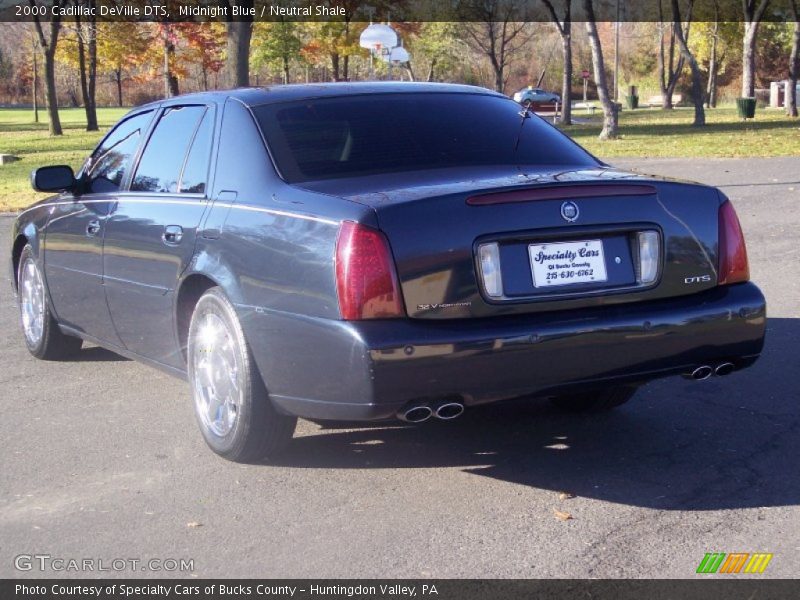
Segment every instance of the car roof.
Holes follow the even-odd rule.
[[[136,108],[136,110],[196,102],[209,103],[220,103],[233,97],[248,106],[256,106],[281,102],[315,98],[406,93],[445,93],[483,94],[506,97],[499,93],[485,88],[470,85],[417,82],[393,82],[348,82],[278,85],[266,87],[239,88],[230,90],[192,93],[150,103]]]

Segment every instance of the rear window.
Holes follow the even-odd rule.
[[[455,93],[399,93],[316,99],[259,106],[253,109],[279,170],[286,180],[293,183],[334,178],[439,168],[485,165],[514,165],[525,166],[548,165],[595,166],[596,160],[552,126],[535,116],[523,120],[520,115],[521,106],[508,99],[490,95]]]

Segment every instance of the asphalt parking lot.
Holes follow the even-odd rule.
[[[742,160],[616,160],[620,166],[719,185],[736,206],[748,240],[752,277],[763,289],[770,305],[766,351],[753,369],[699,383],[674,378],[647,385],[631,403],[610,414],[590,416],[561,415],[541,401],[519,401],[473,410],[455,422],[405,426],[324,428],[301,420],[294,442],[276,464],[241,466],[219,459],[208,450],[195,426],[186,383],[98,348],[85,348],[76,360],[59,363],[39,362],[26,353],[5,265],[0,283],[0,436],[0,577],[81,575],[77,573],[16,571],[13,558],[23,553],[69,558],[193,559],[195,577],[692,577],[705,552],[770,552],[775,555],[762,577],[797,577],[800,560],[800,158]],[[8,251],[11,217],[0,217],[0,249]],[[125,570],[118,576],[169,575]],[[555,510],[572,515],[568,521],[556,519]]]

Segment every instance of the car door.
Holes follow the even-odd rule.
[[[112,319],[121,340],[128,350],[167,365],[182,367],[182,361],[174,325],[173,302],[177,282],[193,256],[196,231],[205,209],[211,150],[215,124],[215,110],[212,105],[167,106],[161,112],[138,162],[127,192],[119,194],[117,204],[109,216],[104,239],[103,262],[106,296]]]
[[[107,343],[119,345],[120,341],[113,327],[103,289],[103,269],[102,250],[105,227],[109,213],[116,200],[116,194],[130,169],[134,155],[150,123],[154,111],[150,110],[133,115],[120,122],[103,140],[87,161],[78,177],[80,189],[76,194],[63,194],[54,206],[44,236],[44,270],[54,309],[59,322]]]

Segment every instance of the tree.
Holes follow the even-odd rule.
[[[684,35],[682,22],[678,0],[671,0],[672,10],[674,35],[679,47],[682,56],[689,64],[692,76],[692,95],[695,111],[693,125],[697,127],[705,125],[704,102],[702,80],[700,69],[696,60],[689,48]],[[694,0],[689,0],[689,15],[691,15]]]
[[[611,102],[608,92],[606,73],[601,44],[598,34],[593,5],[593,0],[583,0],[584,9],[586,21],[585,25],[591,50],[594,74],[599,100],[602,106],[604,115],[603,128],[599,136],[600,140],[615,139],[618,134],[618,110],[616,105]]]
[[[202,88],[206,92],[209,88],[209,74],[218,72],[224,67],[223,53],[225,45],[225,30],[221,23],[198,23],[186,22],[177,24],[182,37],[186,40],[185,54],[187,63],[199,66],[201,75]]]
[[[148,51],[153,45],[149,26],[129,21],[109,23],[100,23],[97,27],[98,70],[111,76],[116,88],[118,106],[123,107],[123,85],[125,73],[144,63],[148,56]]]
[[[792,45],[790,56],[788,88],[785,95],[785,104],[787,116],[798,117],[797,96],[797,85],[800,74],[800,22],[799,13],[800,13],[798,0],[790,0],[790,7],[794,23]]]
[[[744,20],[743,55],[742,92],[742,97],[751,98],[755,96],[755,50],[759,25],[762,19],[768,4],[770,0],[742,0]]]
[[[527,34],[528,28],[524,21],[514,20],[520,17],[517,11],[521,5],[513,0],[478,0],[467,3],[470,19],[462,23],[459,33],[463,40],[474,50],[488,59],[493,70],[495,91],[503,93],[506,82],[506,71],[514,55],[529,42],[531,36]]]
[[[169,23],[159,23],[158,27],[162,45],[163,55],[163,64],[164,94],[165,98],[173,97],[180,94],[177,75],[173,71],[175,60],[175,56],[177,37],[174,25]]]
[[[45,85],[50,135],[57,136],[63,135],[58,109],[57,91],[55,80],[55,55],[61,23],[60,10],[62,0],[53,0],[52,10],[48,36],[46,36],[39,18],[34,13],[33,20],[34,29],[38,37],[40,49],[44,59]],[[35,0],[28,0],[32,8],[37,6]]]
[[[418,66],[422,64],[427,66],[427,74],[424,80],[431,82],[438,80],[441,74],[455,67],[458,61],[458,54],[455,42],[455,24],[451,22],[426,22],[421,25],[419,32],[410,45],[415,62]],[[426,72],[423,68],[421,72]]]
[[[559,17],[551,1],[549,0],[542,0],[548,10],[561,38],[562,44],[563,66],[562,95],[562,109],[560,122],[565,125],[571,125],[571,109],[572,69],[571,19],[571,8],[572,0],[565,0],[563,20]]]
[[[685,63],[685,57],[679,52],[676,63],[676,29],[674,21],[668,23],[664,22],[661,0],[659,0],[659,35],[658,68],[659,82],[662,98],[662,109],[667,110],[673,109],[672,99],[674,90],[683,71]],[[669,41],[665,55],[665,38],[669,33]],[[684,40],[688,37],[688,24],[687,29],[683,36]]]
[[[97,49],[97,30],[96,17],[92,11],[85,23],[80,13],[76,14],[73,25],[64,27],[56,55],[57,62],[64,64],[77,70],[79,75],[81,98],[86,117],[86,131],[98,131],[96,104]],[[95,8],[95,0],[74,0],[78,5],[87,4],[88,8]]]
[[[253,49],[251,60],[256,68],[263,66],[270,68],[277,68],[281,70],[284,84],[288,84],[290,79],[290,66],[299,55],[302,43],[298,35],[299,26],[296,22],[281,20],[279,21],[256,24],[253,35]]]
[[[227,55],[225,67],[226,79],[226,85],[231,88],[249,86],[249,56],[253,25],[252,17],[249,12],[254,6],[254,0],[223,0],[224,5],[228,7],[227,14],[231,15],[232,5],[247,9],[246,16],[237,21],[227,21]]]

